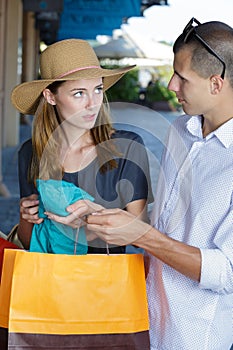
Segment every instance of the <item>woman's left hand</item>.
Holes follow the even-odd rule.
[[[67,207],[66,209],[70,214],[66,216],[60,216],[50,212],[45,212],[48,218],[62,224],[70,226],[73,228],[77,228],[86,224],[86,219],[89,214],[103,210],[104,208],[101,206],[88,200],[78,200],[78,201]]]

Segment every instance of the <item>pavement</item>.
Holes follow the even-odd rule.
[[[152,187],[154,192],[156,185],[156,181],[158,173],[158,164],[163,145],[163,141],[169,124],[177,115],[177,113],[171,112],[156,112],[148,108],[139,105],[117,102],[119,103],[112,103],[111,105],[113,121],[116,123],[116,127],[136,131],[142,136],[147,147],[151,166]],[[18,181],[18,162],[17,155],[21,144],[31,136],[31,126],[29,122],[28,124],[20,124],[20,141],[18,146],[2,148],[2,165],[3,185],[5,192],[9,196],[4,196],[0,194],[0,229],[4,234],[8,234],[14,225],[18,223],[19,219],[19,198],[20,200]]]

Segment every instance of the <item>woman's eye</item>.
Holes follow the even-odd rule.
[[[83,91],[77,91],[74,95],[74,96],[79,97],[81,97],[83,95]]]
[[[95,89],[95,93],[98,94],[102,93],[103,89],[103,87],[99,87]]]

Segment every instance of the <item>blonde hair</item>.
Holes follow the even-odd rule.
[[[61,142],[62,138],[65,137],[61,127],[60,126],[61,123],[56,112],[56,108],[47,102],[42,95],[34,117],[32,133],[32,157],[29,169],[29,180],[35,184],[36,184],[36,179],[60,179],[63,177],[64,171],[60,158]],[[115,159],[119,154],[110,135],[115,132],[111,122],[109,105],[106,97],[104,93],[104,100],[102,104],[94,127],[90,131],[93,142],[96,147],[101,173],[117,167],[117,163]],[[52,92],[56,91],[61,82],[57,83],[55,82],[48,87]],[[105,141],[111,141],[106,143]]]

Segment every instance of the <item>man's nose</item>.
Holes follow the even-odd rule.
[[[173,75],[170,80],[168,84],[168,89],[171,91],[178,91],[179,87],[178,86],[178,80],[177,80],[175,75]]]

